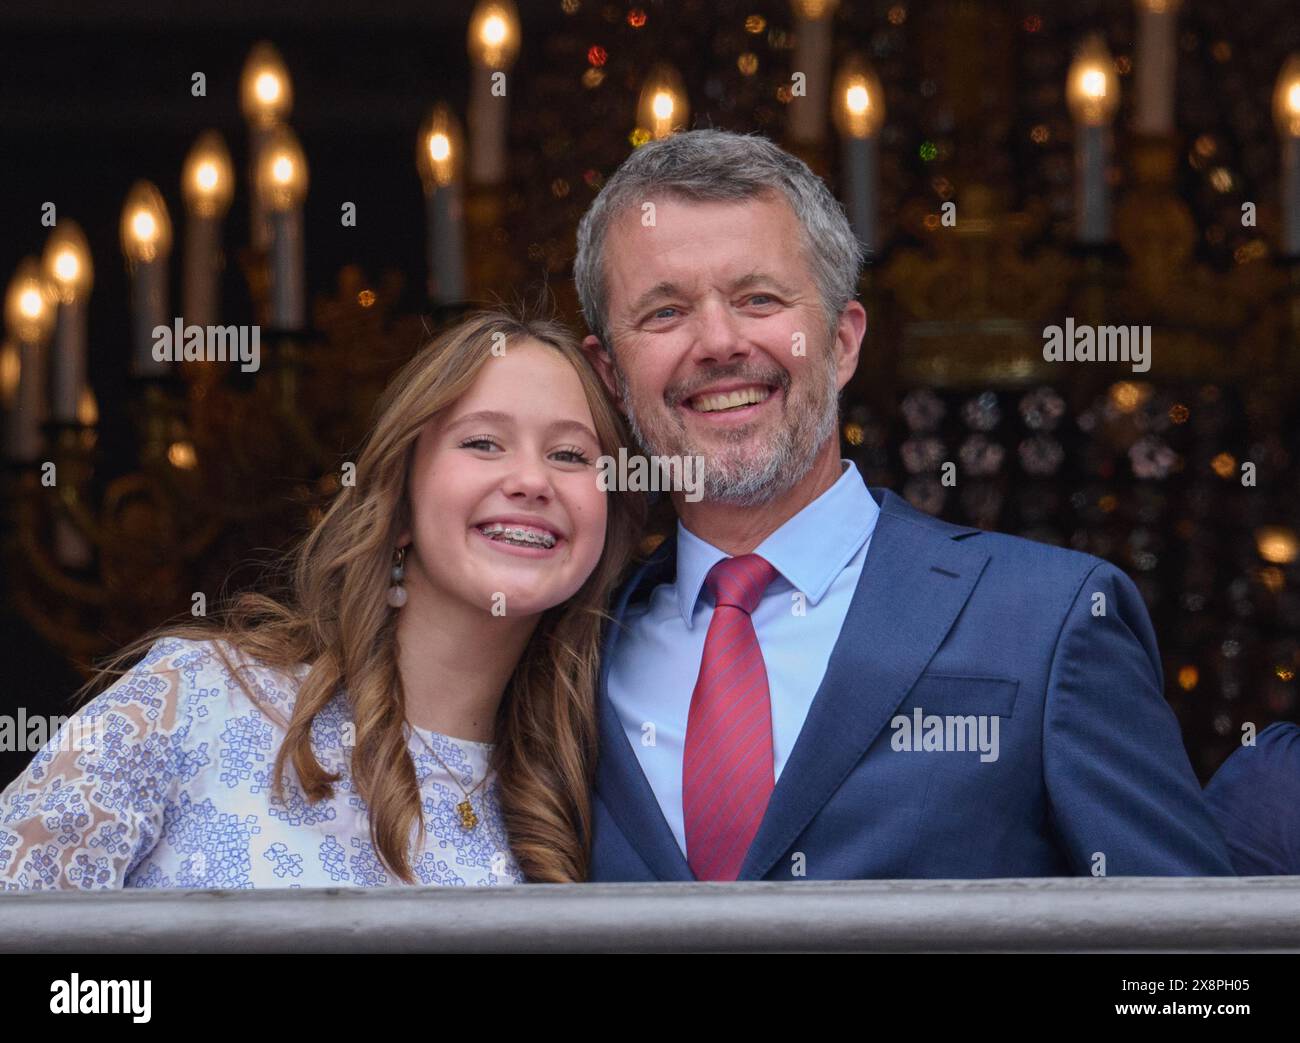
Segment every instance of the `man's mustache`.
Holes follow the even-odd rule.
[[[743,380],[750,383],[775,387],[783,391],[787,389],[789,382],[789,375],[783,371],[779,374],[718,373],[713,375],[707,383],[687,391],[671,393],[665,397],[669,405],[674,406],[698,394],[721,381],[732,380]]]

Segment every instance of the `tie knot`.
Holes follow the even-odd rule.
[[[751,614],[765,591],[777,574],[777,570],[761,556],[754,554],[722,559],[714,565],[706,577],[705,584],[714,597],[717,605],[727,605],[741,609],[747,614]]]

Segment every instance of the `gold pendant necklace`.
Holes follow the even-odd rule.
[[[487,780],[487,773],[471,790],[466,791],[455,774],[445,763],[424,737],[420,731],[411,724],[411,729],[461,790],[465,798],[455,806],[460,817],[462,828],[468,831],[474,829],[479,821],[469,797],[472,793]]]

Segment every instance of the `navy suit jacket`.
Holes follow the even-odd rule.
[[[951,524],[919,511],[887,488],[869,488],[881,510],[857,587],[829,664],[739,873],[739,880],[906,878],[997,878],[1078,875],[1233,875],[1229,855],[1189,763],[1175,716],[1163,696],[1163,676],[1155,635],[1138,590],[1123,572],[1100,558],[1020,538]],[[599,699],[600,742],[594,797],[592,881],[694,880],[607,693],[607,676],[627,605],[674,578],[676,539],[671,536],[637,567],[615,597],[615,619],[604,638]],[[891,719],[917,709],[928,715],[996,715],[999,719],[999,759],[982,762],[980,752],[903,751],[891,747]]]
[[[1205,788],[1207,802],[1223,833],[1236,871],[1242,875],[1300,875],[1300,725],[1290,722],[1277,722],[1260,731],[1253,746],[1241,746],[1226,760]]]

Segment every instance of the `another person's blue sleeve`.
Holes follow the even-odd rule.
[[[1232,861],[1239,875],[1300,875],[1300,725],[1280,721],[1259,732],[1254,746],[1242,746],[1226,760],[1205,788],[1206,800],[1226,840]]]

